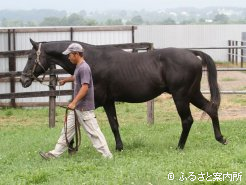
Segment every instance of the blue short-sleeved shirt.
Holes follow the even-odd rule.
[[[95,109],[94,96],[94,90],[93,81],[92,77],[91,70],[88,64],[85,61],[77,65],[74,74],[74,79],[75,77],[74,84],[74,96],[75,98],[83,84],[88,84],[88,86],[89,88],[87,93],[84,98],[83,98],[77,103],[76,108],[76,109],[84,111],[94,110]]]

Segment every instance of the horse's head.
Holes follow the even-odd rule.
[[[43,81],[37,78],[40,74],[44,74],[47,70],[49,67],[49,65],[47,61],[46,60],[46,55],[44,47],[42,47],[42,43],[34,42],[31,38],[30,41],[33,46],[33,47],[30,54],[28,56],[28,60],[26,65],[21,75],[20,82],[21,80],[22,85],[24,88],[28,87],[33,83],[31,82],[35,79],[39,81]]]

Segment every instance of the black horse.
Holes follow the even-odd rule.
[[[172,48],[160,49],[142,53],[130,53],[109,45],[100,46],[96,46],[78,42],[84,47],[85,51],[84,55],[87,62],[91,66],[95,89],[95,99],[96,107],[103,106],[105,110],[113,133],[115,138],[117,150],[123,150],[123,145],[119,131],[119,127],[116,114],[115,103],[117,101],[135,103],[148,101],[158,96],[164,92],[170,93],[173,98],[182,123],[182,131],[178,145],[178,148],[183,149],[185,145],[193,120],[190,109],[190,103],[204,111],[211,117],[216,140],[225,145],[227,140],[221,134],[218,116],[218,110],[220,103],[220,94],[217,82],[217,73],[215,64],[210,56],[202,52],[183,49]],[[51,64],[55,64],[59,65],[72,75],[76,67],[62,53],[72,41],[57,41],[38,43],[31,40],[33,47],[28,57],[28,61],[21,76],[21,82],[23,87],[27,87],[31,85],[32,81],[47,70]],[[211,100],[209,101],[203,96],[200,90],[200,86],[203,66],[207,66],[208,79],[211,95]]]

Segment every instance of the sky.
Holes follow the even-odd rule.
[[[185,7],[192,7],[201,8],[213,6],[228,7],[242,7],[246,8],[246,0],[86,0],[88,1],[82,0],[39,0],[41,1],[33,0],[5,0],[1,1],[0,10],[8,9],[17,10],[45,9],[49,9],[64,10],[68,12],[79,12],[80,10],[93,11],[116,10],[143,10],[141,9],[150,10],[164,10],[168,8]]]

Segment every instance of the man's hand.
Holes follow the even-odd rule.
[[[73,82],[74,80],[74,76],[69,76],[71,77],[67,77],[61,80],[59,80],[59,85],[61,85],[61,86],[65,84],[67,82]]]
[[[72,102],[68,105],[68,108],[74,110],[76,106],[76,104]]]
[[[59,81],[59,85],[61,85],[61,86],[65,84],[66,82],[64,79]]]

